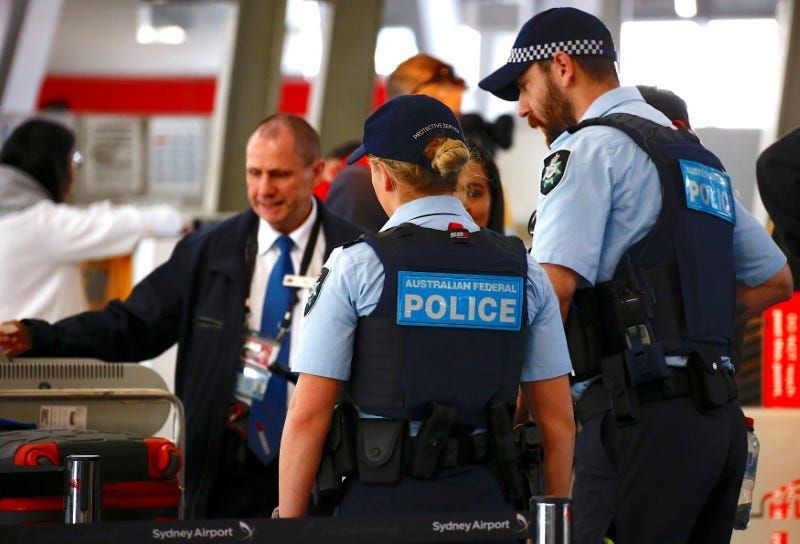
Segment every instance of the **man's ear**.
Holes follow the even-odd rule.
[[[325,165],[324,160],[320,159],[316,159],[310,166],[313,175],[312,188],[317,186],[322,179],[322,175],[324,171]]]
[[[560,51],[554,54],[550,67],[551,71],[551,76],[558,86],[564,88],[574,81],[576,66],[574,59],[567,53]]]

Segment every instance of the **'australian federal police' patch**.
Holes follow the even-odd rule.
[[[308,297],[304,311],[304,316],[310,312],[318,298],[320,292],[323,284],[330,270],[324,267],[323,267]]]
[[[565,173],[571,152],[568,150],[559,150],[548,156],[544,161],[544,168],[542,172],[540,186],[540,191],[542,195],[546,195],[556,187],[563,178]]]
[[[519,330],[521,326],[524,290],[522,277],[486,275],[456,274],[398,271],[397,325],[436,327],[471,328],[497,330]]]
[[[679,160],[685,191],[686,204],[688,208],[713,215],[725,220],[735,225],[736,221],[735,214],[735,208],[733,192],[729,176],[724,172],[694,161],[684,160]]]

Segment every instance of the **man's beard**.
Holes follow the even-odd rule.
[[[562,133],[569,127],[578,123],[574,112],[574,108],[564,95],[552,81],[549,77],[546,80],[547,94],[546,99],[542,105],[541,128],[543,132],[548,146]]]

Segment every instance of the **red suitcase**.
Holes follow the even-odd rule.
[[[145,520],[162,520],[177,519],[181,500],[181,490],[177,476],[182,465],[182,454],[171,441],[161,438],[138,438],[127,434],[99,432],[87,430],[25,430],[21,431],[0,432],[0,524],[64,522],[64,479],[62,470],[65,455],[100,455],[100,475],[102,497],[100,521]]]

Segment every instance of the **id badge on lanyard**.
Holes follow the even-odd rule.
[[[276,338],[263,335],[257,331],[249,330],[243,334],[240,355],[240,365],[237,375],[235,394],[245,399],[254,400],[263,400],[271,374],[268,367],[276,361],[281,348],[281,342]]]
[[[280,325],[277,337],[268,336],[254,330],[247,330],[242,337],[242,347],[240,353],[240,362],[234,394],[244,401],[263,400],[271,375],[270,366],[277,361],[284,336],[290,329],[293,309],[298,300],[295,294]],[[284,275],[283,285],[295,289],[311,287],[316,279],[305,276],[313,254],[321,224],[319,214],[312,228],[301,262],[299,275]],[[246,265],[251,278],[257,245],[252,239],[247,242]]]

